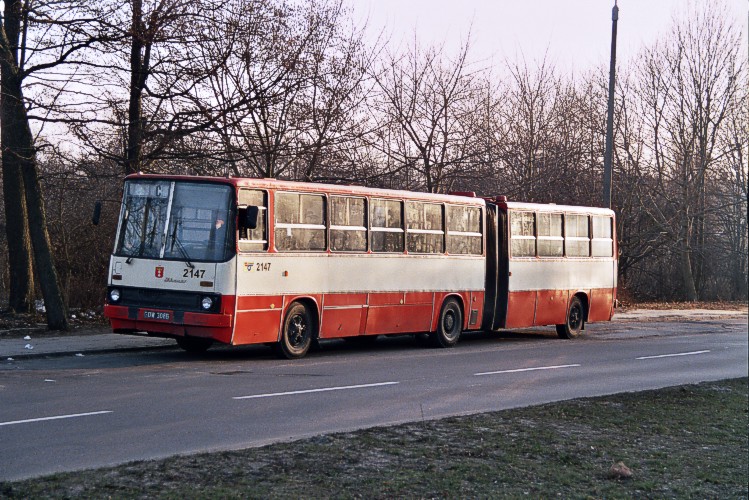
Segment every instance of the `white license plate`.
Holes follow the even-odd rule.
[[[144,319],[151,319],[165,321],[171,321],[171,316],[170,312],[154,311],[144,311],[143,314]]]

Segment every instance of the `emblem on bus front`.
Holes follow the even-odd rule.
[[[155,277],[158,278],[163,278],[164,274],[164,267],[162,266],[159,266],[155,267]]]

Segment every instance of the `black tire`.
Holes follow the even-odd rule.
[[[293,303],[289,308],[286,315],[280,340],[278,344],[278,352],[280,356],[289,359],[294,359],[304,357],[309,350],[316,335],[316,327],[313,320],[313,316],[305,305],[301,303]]]
[[[565,339],[571,339],[579,336],[584,326],[585,309],[582,302],[579,297],[576,296],[572,298],[569,306],[566,323],[556,325],[556,330],[559,337]]]
[[[437,327],[437,331],[432,334],[432,339],[435,346],[445,348],[453,347],[458,341],[462,332],[463,317],[460,305],[453,297],[445,301],[441,310]]]
[[[177,337],[176,341],[179,347],[189,353],[196,354],[200,354],[206,352],[210,348],[213,343],[213,340],[199,337]]]

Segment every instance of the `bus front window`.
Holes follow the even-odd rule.
[[[233,228],[234,218],[230,213],[231,190],[228,186],[216,184],[186,183],[176,183],[175,185],[164,257],[170,259],[185,259],[201,261],[222,261],[229,258],[234,248]]]
[[[166,219],[170,187],[170,183],[166,181],[159,181],[155,182],[130,182],[126,184],[124,206],[120,236],[116,253],[129,257],[143,257],[150,258],[159,257],[163,242],[164,227]]]
[[[224,185],[193,182],[182,182],[135,180],[126,182],[123,216],[116,254],[129,257],[161,258],[186,261],[223,261],[229,259],[234,249],[234,218],[231,209],[231,187]]]

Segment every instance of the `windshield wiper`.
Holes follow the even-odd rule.
[[[134,252],[130,254],[129,253],[125,262],[128,264],[130,264],[135,255],[137,254]]]
[[[191,263],[189,255],[181,242],[177,236],[177,229],[179,224],[181,224],[181,218],[174,224],[174,229],[172,233],[170,251],[174,251],[173,250],[175,243],[183,256],[187,265],[191,270],[195,266]]]

